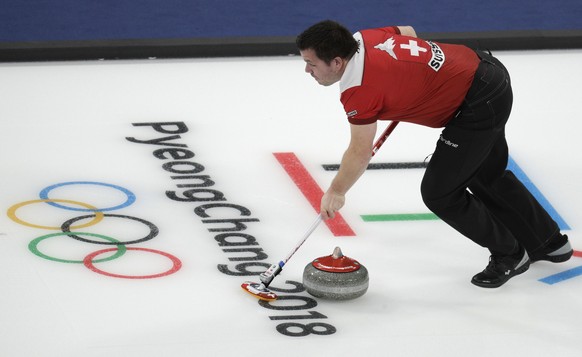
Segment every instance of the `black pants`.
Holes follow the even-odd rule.
[[[559,234],[558,226],[522,183],[506,168],[508,161],[508,148],[505,136],[505,126],[511,112],[513,97],[509,74],[500,61],[488,54],[478,52],[481,61],[472,84],[458,114],[443,130],[424,176],[421,187],[422,196],[426,206],[445,222],[476,243],[489,249],[492,253],[505,255],[515,253],[521,244],[530,253],[544,246],[554,235]]]

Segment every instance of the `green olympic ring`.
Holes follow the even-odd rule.
[[[64,263],[68,263],[83,264],[85,260],[69,260],[52,257],[45,254],[41,252],[38,248],[38,244],[42,241],[49,238],[57,236],[74,234],[81,235],[85,235],[92,236],[104,239],[113,242],[118,243],[116,253],[109,257],[100,259],[94,262],[102,262],[109,261],[115,259],[124,255],[127,249],[122,243],[113,238],[104,235],[92,233],[70,232],[60,232],[44,235],[36,238],[29,243],[28,247],[31,252],[40,257],[49,260]]]

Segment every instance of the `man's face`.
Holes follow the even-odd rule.
[[[306,63],[305,72],[310,74],[320,85],[327,86],[334,84],[341,79],[341,65],[342,61],[338,58],[332,60],[330,64],[326,63],[318,57],[313,49],[300,50],[300,54]]]

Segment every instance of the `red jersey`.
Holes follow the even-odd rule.
[[[364,30],[356,33],[354,37],[360,44],[358,52],[350,60],[340,81],[341,101],[351,124],[367,124],[380,120],[393,120],[414,123],[431,127],[443,127],[449,121],[460,106],[471,84],[480,60],[474,51],[464,46],[438,43],[401,35],[397,27]]]

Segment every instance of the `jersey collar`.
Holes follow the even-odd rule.
[[[360,32],[356,32],[353,36],[359,44],[359,49],[349,61],[343,74],[340,80],[340,92],[342,93],[348,89],[357,86],[361,85],[363,76],[364,65],[365,51],[364,41],[362,36]]]

